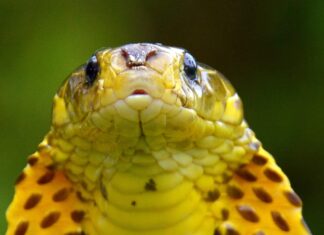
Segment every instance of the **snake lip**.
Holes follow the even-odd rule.
[[[145,95],[148,93],[143,89],[137,89],[133,91],[132,95]]]

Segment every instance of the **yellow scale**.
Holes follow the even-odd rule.
[[[156,44],[141,43],[127,45],[117,48],[100,50],[91,57],[88,62],[71,74],[54,97],[52,125],[50,130],[36,152],[28,158],[28,164],[17,180],[15,196],[7,212],[8,228],[6,235],[141,235],[164,235],[168,234],[187,235],[276,235],[292,234],[296,235],[311,234],[303,220],[301,212],[302,202],[292,189],[288,179],[276,164],[272,156],[263,149],[244,119],[241,100],[229,82],[219,73],[212,68],[197,64],[194,58],[185,50]]]

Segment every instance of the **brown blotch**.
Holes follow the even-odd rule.
[[[24,222],[20,222],[17,227],[14,234],[17,235],[25,235],[27,231],[29,224],[27,221],[22,221]]]
[[[229,217],[229,211],[227,209],[223,209],[221,210],[222,218],[225,222],[226,219],[227,221]]]
[[[27,200],[24,205],[24,209],[28,210],[34,208],[40,201],[42,197],[42,195],[40,194],[35,194],[37,193],[30,195],[28,199]]]
[[[156,184],[154,180],[153,179],[149,179],[149,180],[145,185],[145,190],[150,191],[156,191]]]
[[[132,201],[131,204],[131,205],[135,207],[136,205],[136,201]]]
[[[214,190],[208,191],[207,195],[205,199],[205,201],[209,202],[213,202],[217,200],[220,196],[220,192],[216,189]]]
[[[76,194],[77,198],[82,202],[87,202],[88,200],[81,195],[83,194],[79,191],[77,191]]]
[[[236,206],[236,208],[239,213],[242,217],[248,221],[255,223],[259,221],[259,217],[256,213],[254,209],[249,206],[245,205],[239,205],[241,206]]]
[[[279,212],[276,211],[272,211],[271,214],[273,220],[278,227],[282,230],[288,232],[290,229],[288,223],[286,221]]]
[[[40,177],[37,182],[37,183],[41,185],[46,184],[50,182],[54,179],[55,173],[54,171],[48,171]]]
[[[300,198],[295,192],[291,191],[285,191],[284,194],[288,201],[293,205],[297,207],[301,207],[302,206],[302,202]]]
[[[222,183],[226,184],[227,183],[233,178],[233,176],[227,173],[224,173],[222,176]]]
[[[59,190],[53,195],[52,200],[55,202],[59,202],[63,201],[67,199],[71,191],[72,190],[67,188],[63,188]]]
[[[57,167],[53,164],[49,164],[51,165],[47,165],[46,168],[51,171],[54,171],[56,168]]]
[[[239,188],[235,186],[228,186],[227,188],[227,192],[228,196],[234,199],[241,199],[244,195],[243,191]]]
[[[219,229],[220,228],[216,228],[214,231],[213,235],[222,235]]]
[[[47,228],[51,226],[57,222],[60,216],[60,212],[52,212],[45,217],[43,219],[40,224],[41,228]]]
[[[257,198],[266,203],[271,203],[273,200],[270,194],[262,188],[260,187],[253,187],[253,191]]]
[[[272,169],[268,168],[264,171],[265,176],[270,180],[274,182],[277,182],[278,183],[283,181],[283,179],[281,175],[279,173]]]
[[[269,159],[267,159],[262,156],[258,155],[254,155],[252,159],[252,162],[257,165],[262,166],[266,164],[268,160]]]
[[[228,225],[227,224],[226,229],[225,235],[240,235],[240,234],[236,229],[235,230],[232,226]]]
[[[71,212],[71,217],[74,222],[79,223],[82,221],[85,215],[85,212],[81,210],[76,210]]]
[[[25,172],[21,172],[19,176],[17,178],[15,182],[16,186],[17,185],[23,181],[26,177],[26,176]]]
[[[30,166],[34,166],[38,161],[38,158],[34,156],[30,156],[27,161]]]
[[[247,169],[243,168],[239,169],[236,172],[237,175],[243,179],[250,182],[255,182],[257,179],[257,177]]]

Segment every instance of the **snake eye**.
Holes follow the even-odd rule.
[[[197,63],[196,62],[194,58],[190,53],[186,52],[184,55],[184,71],[187,76],[190,80],[196,80]]]
[[[97,59],[96,56],[92,56],[89,60],[87,64],[85,69],[86,79],[88,85],[92,85],[96,78],[99,72],[99,64]]]

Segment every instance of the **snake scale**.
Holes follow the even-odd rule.
[[[72,73],[59,89],[54,98],[51,128],[35,153],[29,156],[27,165],[17,180],[14,198],[7,212],[8,228],[6,235],[164,235],[168,234],[187,235],[301,235],[311,234],[302,217],[302,201],[292,189],[288,179],[259,141],[244,119],[242,103],[238,95],[228,80],[221,74],[212,68],[197,62],[189,52],[183,49],[148,43],[136,43],[97,51],[87,62]]]

